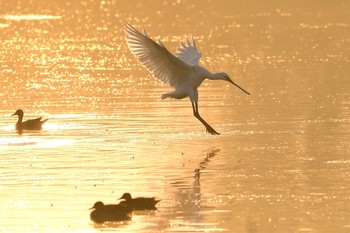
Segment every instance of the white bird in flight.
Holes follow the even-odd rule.
[[[230,79],[230,77],[225,73],[212,73],[198,64],[202,54],[198,51],[193,36],[191,42],[188,38],[185,43],[181,42],[179,47],[174,55],[167,50],[160,40],[156,42],[151,39],[145,32],[141,33],[129,24],[125,24],[125,39],[131,52],[148,71],[156,78],[174,88],[175,91],[163,94],[161,99],[169,98],[182,99],[188,96],[192,104],[193,112],[194,116],[206,127],[206,131],[213,135],[218,135],[219,133],[212,128],[200,115],[198,109],[198,91],[197,89],[205,79],[214,80],[222,80],[230,82],[247,94],[250,95],[250,93],[242,88]]]

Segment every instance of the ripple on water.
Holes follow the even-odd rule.
[[[4,138],[0,138],[0,148],[6,148],[27,147],[32,147],[47,148],[51,148],[69,145],[74,143],[74,140],[68,139],[42,139],[38,137],[26,136],[22,137],[16,137]]]
[[[22,21],[39,20],[55,20],[60,19],[63,17],[61,16],[48,15],[36,14],[30,14],[16,15],[6,14],[8,15],[4,15],[0,18],[6,19],[4,20],[18,21]]]

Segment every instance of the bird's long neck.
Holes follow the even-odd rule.
[[[23,115],[18,115],[18,119],[17,124],[18,124],[22,123],[23,119]]]
[[[221,80],[222,78],[222,77],[221,73],[212,73],[208,71],[208,74],[207,79],[212,80]]]
[[[212,73],[203,67],[199,66],[198,66],[195,68],[197,73],[198,74],[194,80],[194,84],[193,82],[195,88],[199,87],[201,84],[205,79],[214,80],[219,80],[220,78],[218,74],[219,73]]]
[[[221,75],[220,77],[220,73],[212,73],[203,67],[199,67],[200,72],[203,78],[203,80],[206,79],[212,80],[216,80],[220,79]]]

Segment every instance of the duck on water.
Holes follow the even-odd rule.
[[[157,200],[153,197],[149,198],[144,197],[132,198],[130,193],[124,193],[120,199],[124,199],[125,201],[120,202],[123,203],[124,203],[133,210],[156,210],[158,209],[154,206],[161,200]]]
[[[131,220],[132,209],[130,208],[126,205],[121,203],[119,204],[109,204],[105,205],[102,201],[98,201],[90,209],[94,209],[90,214],[90,219],[96,223],[101,223],[111,221],[122,221]]]
[[[49,119],[46,119],[42,121],[42,117],[36,118],[37,119],[32,119],[25,121],[23,121],[24,112],[20,109],[18,109],[12,116],[16,115],[18,116],[18,120],[16,124],[16,130],[20,131],[25,130],[40,130],[42,129],[42,125]]]

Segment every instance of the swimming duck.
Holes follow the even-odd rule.
[[[154,206],[161,200],[156,200],[154,197],[150,198],[141,197],[137,198],[132,198],[130,193],[124,193],[120,199],[124,199],[126,201],[122,201],[121,203],[125,203],[128,207],[134,210],[154,210],[158,209]]]
[[[132,210],[125,204],[111,204],[105,205],[102,201],[98,201],[90,209],[94,209],[90,214],[90,216],[91,220],[97,223],[102,223],[108,221],[121,221],[130,220],[131,218],[131,214]]]
[[[16,130],[22,131],[23,129],[28,130],[41,130],[42,128],[42,126],[48,119],[41,121],[42,117],[36,118],[37,119],[32,119],[22,122],[24,114],[22,110],[20,109],[18,109],[12,116],[16,115],[18,116],[18,120],[16,124]]]

